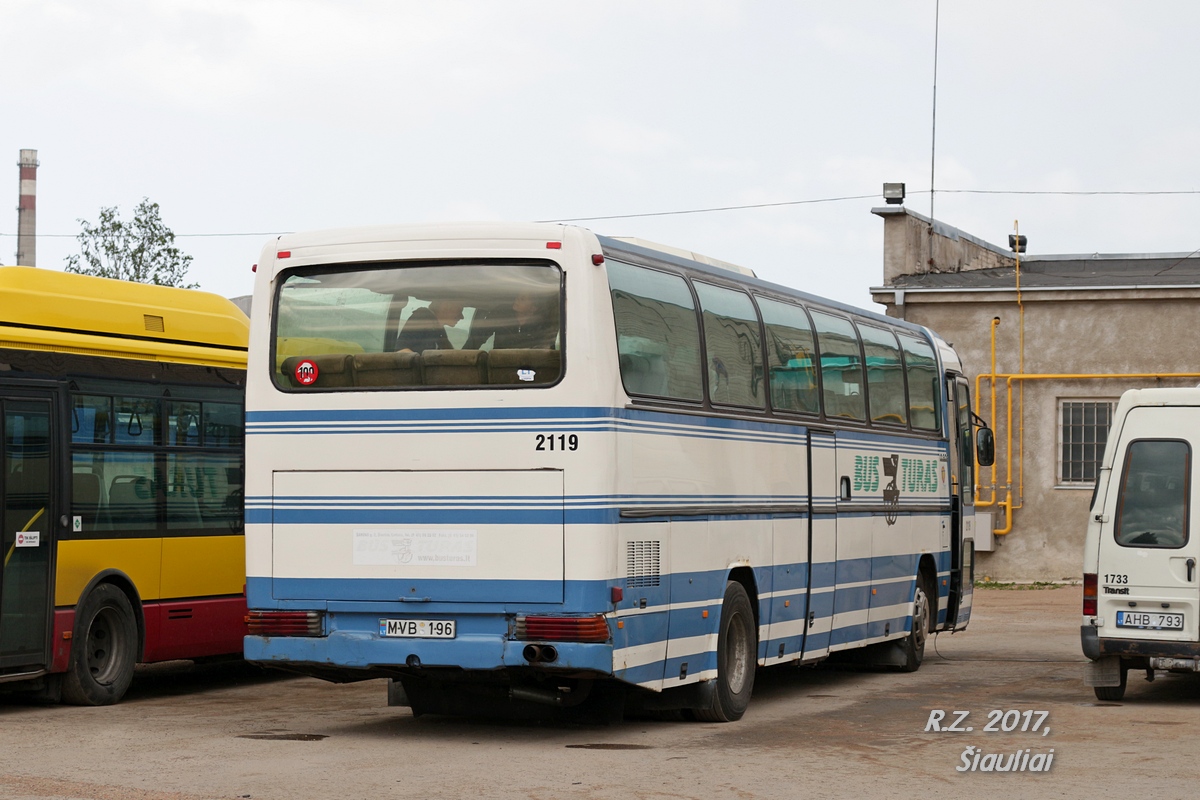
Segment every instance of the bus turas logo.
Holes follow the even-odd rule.
[[[295,368],[295,378],[298,383],[305,386],[313,384],[318,379],[318,369],[315,363],[311,360],[305,359],[298,363]]]
[[[884,488],[883,495],[884,502],[887,507],[886,520],[888,526],[894,525],[898,517],[900,491],[896,481],[899,458],[898,454],[892,454],[883,460],[883,469],[886,476],[890,478],[888,485]]]
[[[874,493],[879,491],[883,477],[889,480],[883,487],[883,502],[887,506],[886,519],[889,526],[894,525],[898,517],[900,495],[905,494],[937,492],[940,484],[937,459],[901,458],[898,453],[887,456],[855,455],[854,488],[856,492]]]

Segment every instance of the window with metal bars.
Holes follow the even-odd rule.
[[[1075,484],[1089,486],[1095,482],[1103,455],[1116,403],[1116,399],[1092,400],[1073,400],[1059,399],[1058,449],[1058,480],[1060,484],[1071,485]]]

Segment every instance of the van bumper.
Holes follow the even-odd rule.
[[[1188,659],[1200,658],[1200,642],[1133,639],[1099,637],[1098,628],[1090,625],[1081,625],[1081,642],[1083,653],[1087,658],[1095,660],[1104,656],[1115,655],[1129,657],[1158,657]]]

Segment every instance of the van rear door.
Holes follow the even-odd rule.
[[[1106,638],[1193,642],[1199,640],[1200,611],[1197,566],[1200,561],[1200,528],[1197,524],[1198,502],[1194,461],[1200,442],[1200,407],[1138,406],[1130,409],[1114,451],[1111,482],[1099,514],[1100,529],[1098,576],[1098,605],[1099,637]]]

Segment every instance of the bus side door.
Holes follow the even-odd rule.
[[[949,425],[950,504],[950,569],[948,595],[938,603],[946,607],[946,617],[939,620],[939,628],[944,624],[949,630],[961,630],[968,626],[973,595],[974,526],[974,451],[968,381],[962,376],[955,376],[947,385],[947,418]]]
[[[0,465],[0,498],[3,528],[0,532],[0,664],[0,675],[34,673],[48,667],[52,609],[54,533],[57,513],[54,490],[58,482],[58,447],[54,392],[48,391],[5,389],[0,394]]]
[[[837,563],[837,516],[838,482],[836,466],[836,442],[833,433],[809,430],[809,467],[810,527],[808,601],[808,615],[803,647],[803,660],[819,658],[828,655],[832,632]]]

